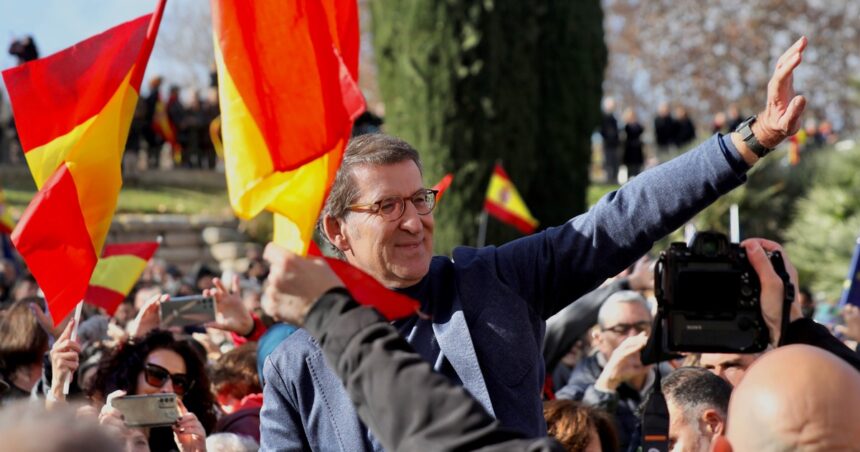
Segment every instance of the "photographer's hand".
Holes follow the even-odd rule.
[[[646,344],[648,337],[644,331],[634,336],[626,338],[613,352],[606,365],[594,385],[595,389],[604,392],[615,392],[618,386],[622,383],[642,373],[646,370],[647,366],[643,365],[641,361],[640,353]]]
[[[836,325],[836,331],[845,336],[845,338],[856,341],[860,341],[860,308],[854,305],[846,304],[842,312],[842,315],[845,325]]]
[[[784,283],[775,271],[766,252],[780,251],[791,282],[795,289],[795,295],[789,315],[789,323],[802,317],[797,290],[798,285],[797,278],[797,272],[783,249],[778,243],[764,239],[747,239],[740,244],[746,251],[750,262],[759,277],[761,288],[761,306],[763,317],[770,333],[771,345],[775,347],[779,344],[781,332],[784,296]]]

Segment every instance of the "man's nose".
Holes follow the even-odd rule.
[[[421,220],[421,217],[412,203],[407,201],[405,207],[405,211],[401,219],[400,226],[402,229],[413,234],[417,234],[421,232],[423,228],[423,224]]]

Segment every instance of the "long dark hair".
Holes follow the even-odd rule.
[[[155,330],[139,341],[123,343],[115,351],[100,363],[90,396],[98,395],[103,398],[115,390],[123,390],[135,395],[138,390],[137,386],[138,376],[143,370],[147,357],[151,352],[161,349],[170,350],[180,355],[185,363],[188,377],[195,382],[181,399],[188,410],[196,415],[208,434],[213,428],[216,422],[215,401],[210,389],[210,383],[203,359],[190,339],[176,340],[171,333],[163,330]]]

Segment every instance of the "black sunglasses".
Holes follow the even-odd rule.
[[[170,374],[168,370],[160,366],[150,363],[146,363],[144,369],[144,375],[146,383],[154,387],[160,388],[164,386],[169,378],[172,382],[174,392],[178,395],[183,395],[193,387],[194,381],[184,374]]]

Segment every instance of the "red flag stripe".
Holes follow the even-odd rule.
[[[346,287],[359,304],[373,307],[382,315],[391,321],[408,317],[415,314],[420,308],[420,304],[415,300],[407,296],[389,289],[385,287],[368,274],[344,261],[336,259],[325,257],[328,264],[343,282]],[[308,254],[312,256],[322,256],[321,252],[314,242],[310,242]]]
[[[110,316],[114,315],[115,311],[125,298],[124,294],[100,286],[90,285],[84,298],[87,303],[103,308]]]
[[[485,199],[484,208],[488,213],[503,222],[510,224],[525,234],[530,234],[535,231],[535,226],[531,224],[524,219],[514,214],[507,208],[491,201]]]
[[[149,14],[115,27],[50,56],[4,71],[3,75],[7,88],[22,146],[25,153],[68,133],[77,126],[99,113],[114,94],[135,63],[146,35],[147,25],[153,15]],[[139,79],[135,89],[139,90]]]
[[[93,270],[97,262],[97,256],[81,211],[75,182],[67,166],[62,164],[36,195],[22,216],[12,235],[12,240],[18,251],[24,258],[49,303],[49,307],[55,323],[59,323],[84,297]],[[57,225],[57,219],[62,219],[62,228]]]
[[[360,96],[353,81],[344,87],[341,66],[357,59],[354,55],[345,55],[342,61],[337,52],[337,24],[329,23],[328,12],[335,8],[333,0],[297,0],[293,6],[285,8],[281,1],[260,1],[251,6],[241,2],[213,1],[213,23],[226,67],[241,97],[263,137],[275,171],[290,171],[314,160],[330,151],[344,135],[343,126],[350,127],[349,118],[356,114],[350,100]],[[348,89],[346,103],[343,94],[322,87],[341,86]],[[314,77],[307,77],[307,68],[314,68]],[[357,74],[356,68],[347,68],[349,73]],[[356,46],[348,52],[357,52]],[[281,55],[291,55],[287,60]],[[295,49],[307,49],[299,53]]]
[[[138,243],[126,243],[106,245],[103,250],[102,257],[105,258],[117,255],[133,255],[147,261],[152,257],[159,247],[159,242],[140,242]]]

